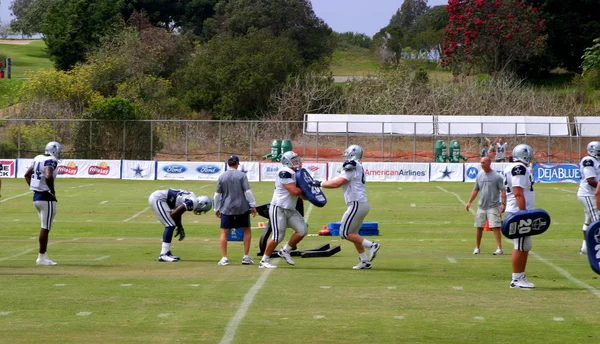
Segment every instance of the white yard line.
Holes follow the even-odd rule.
[[[560,188],[552,188],[555,190],[563,191],[563,192],[575,194],[578,192],[576,191]]]
[[[145,212],[151,208],[149,207],[147,207],[141,211],[137,213],[131,217],[127,219],[122,221],[123,222],[127,222],[133,219],[134,219]]]
[[[447,193],[454,195],[460,203],[461,203],[465,206],[466,206],[466,202],[464,202],[460,196],[456,193],[455,192],[451,192],[439,186],[437,186],[439,189]],[[475,212],[472,207],[470,210],[470,211],[474,216],[475,214]]]
[[[237,329],[244,318],[246,314],[256,295],[264,285],[269,275],[273,269],[266,269],[261,276],[244,297],[243,301],[236,313],[233,317],[228,324],[226,329],[224,335],[219,343],[222,344],[226,344],[230,343],[234,340]],[[306,212],[304,218],[307,223],[313,208],[311,203]]]
[[[6,202],[6,201],[20,197],[31,194],[32,196],[32,192],[30,191],[25,193],[24,193],[0,200],[0,203]]]
[[[30,249],[29,249],[11,256],[0,258],[0,261],[4,261],[21,256],[29,253],[33,251],[38,250],[38,248],[32,248]],[[76,241],[80,239],[75,238],[70,240],[56,241],[48,244],[48,246],[60,243]]]
[[[100,202],[101,205],[103,205],[109,202],[110,201],[107,200]]]
[[[600,290],[597,289],[581,281],[574,277],[569,273],[565,270],[558,266],[552,263],[538,254],[530,250],[530,254],[539,261],[549,266],[565,277],[572,282],[586,289],[595,295],[600,297]],[[449,191],[443,188],[438,186],[439,189],[445,192],[454,195],[463,205],[467,204],[462,200],[458,194]],[[561,189],[555,188],[555,189],[567,192],[572,192],[565,189]],[[507,241],[512,242],[512,240],[507,239]],[[471,212],[474,213],[474,212],[471,208]]]

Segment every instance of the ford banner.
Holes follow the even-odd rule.
[[[579,183],[581,178],[580,173],[579,167],[574,164],[535,164],[534,167],[534,174],[535,182],[561,183],[562,182],[575,183]]]

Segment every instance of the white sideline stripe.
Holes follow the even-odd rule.
[[[600,297],[600,290],[597,289],[581,281],[574,277],[569,273],[565,270],[554,264],[532,251],[530,251],[530,255],[531,255],[539,261],[551,267],[572,282],[586,289],[595,295]],[[447,193],[453,194],[463,205],[467,204],[461,199],[459,195],[453,192],[450,192],[441,187],[438,186],[439,189]],[[569,190],[556,188],[554,189],[570,192]],[[506,239],[511,242],[513,240]],[[474,213],[472,209],[471,208],[471,212]]]
[[[577,192],[578,191],[567,190],[569,189],[558,188],[554,188],[552,189],[557,190],[569,193],[576,194]]]
[[[151,208],[149,207],[147,207],[141,211],[137,213],[131,217],[127,219],[122,221],[123,222],[127,222],[133,219],[134,219],[145,212]]]
[[[457,263],[456,259],[455,259],[451,257],[447,257],[447,260],[451,263]]]
[[[416,207],[416,204],[411,203],[410,206],[412,207]]]
[[[99,203],[102,205],[103,205],[109,202],[107,199],[106,201],[103,201]]]
[[[95,185],[93,184],[84,184],[82,185],[70,187],[70,189],[81,188]]]
[[[111,256],[104,256],[94,259],[95,261],[99,261],[110,257]]]
[[[38,250],[38,248],[32,248],[19,253],[18,253],[14,255],[3,258],[0,258],[0,262],[3,261],[18,257],[24,255],[33,251]],[[48,244],[48,246],[60,243],[76,241],[79,238],[73,238],[75,239],[59,241],[53,242]]]
[[[6,201],[20,197],[30,194],[32,194],[30,190],[29,192],[27,192],[22,194],[16,195],[8,198],[2,199],[4,200],[0,200],[0,203],[6,202]]]
[[[252,303],[254,298],[258,292],[264,285],[268,277],[273,269],[263,269],[265,270],[257,281],[250,289],[244,297],[243,301],[236,313],[227,325],[224,335],[219,343],[220,344],[228,344],[232,342],[235,336],[236,331],[239,325],[245,316],[249,308]]]
[[[460,203],[461,203],[465,206],[466,206],[466,202],[464,202],[458,194],[454,192],[451,192],[439,186],[437,186],[439,189],[447,193],[454,195]],[[475,214],[475,213],[472,208],[469,210],[474,216]]]
[[[308,223],[308,220],[312,211],[313,207],[313,206],[312,202],[309,206],[309,207],[306,212],[304,218],[306,223],[307,221]]]

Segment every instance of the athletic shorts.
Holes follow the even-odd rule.
[[[241,228],[250,227],[250,211],[245,212],[247,213],[235,215],[231,215],[221,214],[221,229]]]
[[[598,210],[596,204],[596,200],[595,196],[578,196],[577,198],[583,206],[584,210],[584,224],[588,225],[598,220],[599,219],[598,214]]]
[[[34,205],[38,212],[40,218],[41,224],[41,228],[50,231],[52,226],[53,220],[56,214],[56,209],[57,201],[33,201]]]
[[[358,234],[360,229],[361,228],[365,218],[369,212],[370,208],[370,204],[367,202],[349,202],[347,205],[348,207],[342,218],[340,226],[340,236],[345,239],[350,233]]]
[[[176,225],[171,215],[171,210],[166,201],[162,201],[158,199],[158,195],[155,195],[156,191],[155,193],[151,194],[148,201],[150,206],[156,215],[159,221],[166,227],[175,227]]]
[[[475,220],[474,227],[481,228],[485,227],[486,220],[489,221],[489,228],[501,228],[501,213],[499,207],[489,209],[485,210],[478,208],[475,216]]]

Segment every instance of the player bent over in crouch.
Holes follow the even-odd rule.
[[[31,167],[25,172],[25,179],[31,190],[34,191],[33,201],[34,205],[38,212],[41,222],[41,228],[39,236],[39,254],[35,264],[45,266],[53,266],[58,264],[47,257],[47,252],[48,238],[56,212],[56,206],[57,202],[54,182],[58,172],[57,171],[58,162],[62,157],[63,153],[63,149],[61,144],[57,142],[50,142],[46,145],[44,154],[36,156],[33,161]]]
[[[577,195],[579,202],[583,205],[584,211],[584,223],[582,227],[584,237],[580,251],[580,254],[587,254],[587,247],[585,238],[588,226],[599,219],[595,193],[600,179],[600,164],[597,159],[600,158],[600,142],[596,141],[588,142],[587,149],[588,155],[583,158],[580,163],[580,171],[581,179]]]
[[[281,158],[281,162],[283,166],[279,171],[275,181],[275,188],[269,210],[269,218],[272,229],[272,236],[267,242],[263,256],[259,264],[259,268],[276,268],[277,266],[270,263],[270,258],[272,253],[285,236],[285,232],[288,227],[295,231],[288,242],[278,253],[289,265],[296,265],[292,259],[289,252],[307,235],[308,231],[305,221],[296,208],[298,197],[304,198],[302,191],[296,184],[296,171],[303,167],[301,160],[296,153],[292,151],[288,151],[283,154]]]
[[[353,267],[353,269],[370,269],[372,261],[381,247],[379,243],[372,242],[359,235],[359,231],[370,209],[370,205],[367,198],[366,191],[366,180],[364,170],[360,161],[363,155],[363,149],[357,145],[351,145],[344,152],[345,161],[339,176],[334,179],[326,181],[312,181],[312,186],[332,189],[342,187],[345,201],[348,207],[341,220],[340,232],[341,238],[351,241],[354,245],[359,255],[359,264]],[[369,249],[369,255],[366,254],[365,247]]]
[[[509,165],[504,171],[504,184],[506,189],[507,197],[506,217],[523,210],[530,210],[535,208],[535,199],[533,187],[534,182],[528,166],[534,154],[533,150],[529,145],[523,144],[519,144],[513,149],[512,156],[515,163]],[[510,284],[510,288],[523,288],[525,289],[534,288],[534,284],[527,281],[525,272],[529,252],[532,248],[532,236],[528,236],[514,239],[514,250],[511,258],[512,268],[512,279]]]
[[[175,189],[170,189],[166,190],[158,190],[152,193],[149,197],[149,204],[159,220],[165,227],[163,235],[162,249],[158,259],[159,262],[178,262],[180,258],[171,254],[171,243],[174,231],[176,231],[175,237],[179,237],[179,241],[185,240],[185,232],[182,223],[182,214],[188,211],[192,211],[197,215],[208,212],[212,207],[212,202],[208,196],[202,196],[198,197],[193,193],[185,190]]]

